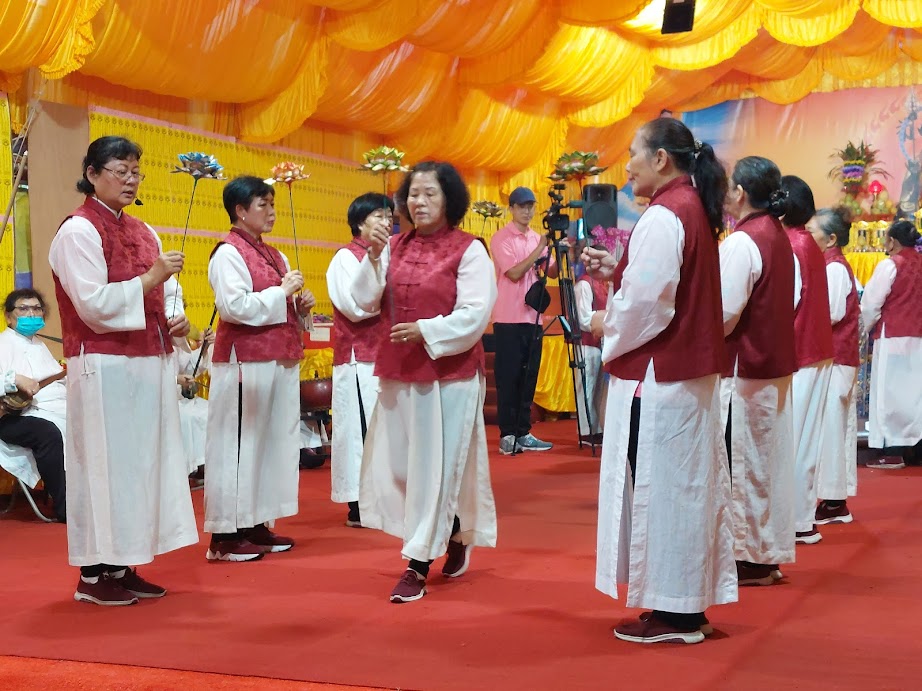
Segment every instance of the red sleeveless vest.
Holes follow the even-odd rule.
[[[388,337],[389,329],[379,315],[353,323],[334,306],[334,320],[333,324],[334,338],[334,366],[349,363],[353,353],[357,362],[371,363],[375,361],[380,342]],[[355,237],[351,243],[344,248],[353,254],[360,263],[367,253],[368,245],[359,237]]]
[[[445,228],[425,237],[415,230],[392,237],[390,243],[391,256],[385,293],[382,297],[382,319],[389,330],[391,324],[404,323],[450,314],[454,308],[457,296],[456,284],[461,258],[476,237],[455,228]],[[380,343],[374,373],[381,378],[407,382],[429,382],[467,379],[484,370],[484,353],[481,340],[467,352],[432,360],[421,343],[392,343],[385,334]]]
[[[832,327],[834,358],[834,364],[856,367],[859,365],[859,302],[852,269],[838,246],[825,251],[824,256],[827,265],[837,263],[844,266],[848,274],[851,288],[846,298],[846,311],[844,317]]]
[[[651,206],[662,205],[677,215],[684,228],[685,238],[680,278],[676,296],[675,315],[666,329],[649,342],[609,363],[608,372],[625,380],[643,380],[649,364],[653,360],[657,382],[686,381],[721,372],[726,358],[723,331],[718,252],[703,205],[688,176],[682,176],[661,187],[651,198]],[[631,235],[627,249],[615,271],[614,288],[618,290],[629,260],[634,234]]]
[[[64,357],[78,356],[82,345],[84,352],[130,356],[153,356],[172,352],[172,345],[166,323],[163,285],[158,285],[144,296],[145,326],[144,330],[96,333],[81,319],[70,297],[64,290],[57,276],[53,274],[62,327]],[[109,283],[125,282],[146,273],[158,258],[160,249],[150,229],[141,221],[123,212],[117,217],[97,200],[88,196],[83,205],[77,208],[69,218],[76,216],[89,220],[100,235],[106,264]]]
[[[799,260],[802,285],[800,302],[795,310],[794,324],[796,363],[798,368],[807,366],[833,358],[833,350],[831,320],[829,310],[828,288],[823,255],[810,233],[801,227],[786,230],[794,254]]]
[[[287,308],[287,320],[282,323],[257,327],[221,321],[216,333],[212,360],[224,364],[230,362],[231,351],[234,350],[237,362],[298,361],[304,356],[300,338],[301,328],[291,297],[286,300]],[[280,252],[268,244],[244,236],[243,232],[233,229],[215,249],[225,243],[235,248],[241,255],[248,269],[253,285],[253,292],[258,292],[274,286],[279,286],[285,273],[285,262]]]
[[[909,248],[905,248],[890,258],[896,266],[897,272],[894,282],[881,310],[881,316],[872,333],[874,338],[879,338],[886,324],[886,337],[922,337],[922,310],[919,305],[920,296],[922,296],[922,255]]]
[[[762,261],[762,274],[754,286],[749,300],[735,328],[727,338],[728,361],[723,375],[732,376],[734,362],[740,377],[748,379],[772,379],[791,375],[795,369],[794,320],[793,296],[794,292],[794,262],[790,244],[779,221],[764,211],[746,216],[737,224],[735,232],[743,232],[751,238],[759,251]],[[827,324],[829,319],[827,305]]]

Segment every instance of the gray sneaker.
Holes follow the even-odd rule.
[[[544,451],[552,449],[553,444],[538,439],[529,433],[529,434],[519,437],[516,441],[520,448],[525,451]]]
[[[522,446],[516,443],[515,435],[508,435],[501,438],[499,449],[501,454],[506,455],[510,455],[514,453],[522,451]]]

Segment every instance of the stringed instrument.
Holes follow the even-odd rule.
[[[7,414],[20,414],[30,406],[34,397],[25,392],[18,390],[1,396],[0,399],[0,408]],[[39,390],[52,383],[63,379],[66,375],[66,369],[58,373],[43,379],[38,382],[39,386]]]

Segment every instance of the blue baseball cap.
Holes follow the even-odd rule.
[[[532,190],[526,187],[518,187],[513,190],[509,196],[509,205],[522,205],[530,203],[536,203],[536,198]]]

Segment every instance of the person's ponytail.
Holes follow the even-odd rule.
[[[723,208],[728,189],[728,181],[725,168],[716,156],[714,149],[709,143],[696,143],[697,153],[695,159],[693,176],[695,181],[696,188],[701,199],[713,234],[716,239],[724,229],[724,217]]]

